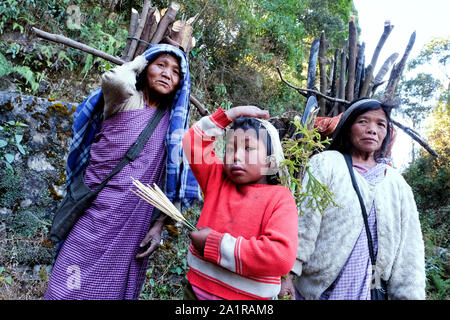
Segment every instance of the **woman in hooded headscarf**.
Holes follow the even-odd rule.
[[[146,274],[148,256],[159,246],[164,214],[155,219],[153,206],[131,194],[132,177],[146,184],[158,183],[171,201],[180,201],[187,205],[199,198],[198,185],[187,164],[183,162],[181,139],[188,126],[190,83],[188,64],[184,52],[171,45],[160,44],[153,46],[132,61],[108,71],[102,77],[102,87],[92,93],[76,110],[72,132],[73,139],[67,162],[67,186],[77,175],[84,174],[85,183],[94,190],[119,162],[158,109],[163,110],[163,115],[140,155],[112,178],[76,223],[60,247],[44,299],[138,299]]]
[[[327,185],[334,194],[334,199],[338,206],[327,208],[323,214],[310,208],[304,207],[304,213],[299,219],[299,233],[297,259],[292,271],[295,285],[295,294],[297,299],[371,299],[371,288],[386,290],[389,299],[425,299],[425,287],[424,247],[418,214],[411,189],[401,175],[389,165],[385,155],[390,143],[391,126],[390,115],[391,107],[372,99],[362,99],[352,103],[347,111],[343,114],[333,135],[333,139],[327,151],[322,152],[310,158],[310,171],[322,184]],[[353,186],[349,167],[353,171],[367,214],[367,231],[358,195]],[[375,265],[372,265],[368,246],[373,247]],[[307,183],[310,176],[306,175],[303,185]]]

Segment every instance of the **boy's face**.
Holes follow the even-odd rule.
[[[265,139],[261,135],[267,133],[263,130],[260,131],[260,138],[258,139],[255,130],[250,129],[245,131],[241,129],[236,130],[231,130],[227,135],[224,163],[224,171],[233,183],[238,184],[267,184],[267,172],[269,168],[269,163],[266,162],[267,156]]]

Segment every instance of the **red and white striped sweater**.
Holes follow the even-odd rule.
[[[203,257],[191,244],[188,254],[189,270],[187,276],[190,283],[207,292],[225,299],[270,299],[276,297],[280,290],[281,276],[287,274],[293,266],[296,258],[298,226],[298,217],[295,200],[287,187],[260,184],[238,185],[231,182],[223,171],[223,164],[214,152],[214,137],[223,133],[224,129],[231,122],[220,108],[216,113],[197,122],[183,137],[183,147],[194,174],[205,196],[204,205],[197,227],[208,227],[213,229],[206,241]]]

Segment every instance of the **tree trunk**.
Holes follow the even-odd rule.
[[[346,100],[351,101],[354,99],[355,76],[357,49],[357,32],[355,24],[352,19],[349,23],[349,51],[348,74],[348,78],[346,88]]]
[[[386,88],[382,101],[387,104],[393,104],[395,99],[396,92],[399,81],[403,71],[406,64],[406,61],[413,46],[415,41],[416,34],[415,30],[411,35],[403,56],[400,62],[394,66],[391,72],[387,87]]]
[[[389,23],[391,22],[387,21],[386,21],[384,26],[384,30],[382,35],[380,38],[373,55],[372,58],[371,62],[367,68],[366,73],[366,77],[363,85],[361,89],[361,96],[367,96],[369,92],[369,87],[371,84],[373,79],[373,75],[376,65],[380,52],[392,30],[394,26]]]

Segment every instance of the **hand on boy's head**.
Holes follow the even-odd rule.
[[[237,118],[241,116],[244,116],[258,118],[268,120],[270,116],[269,112],[265,110],[263,110],[255,106],[238,106],[228,110],[225,112],[228,118],[232,121]]]
[[[197,251],[198,251],[203,255],[206,240],[212,229],[208,227],[200,227],[199,226],[198,231],[194,231],[189,233],[189,236],[193,245]]]

